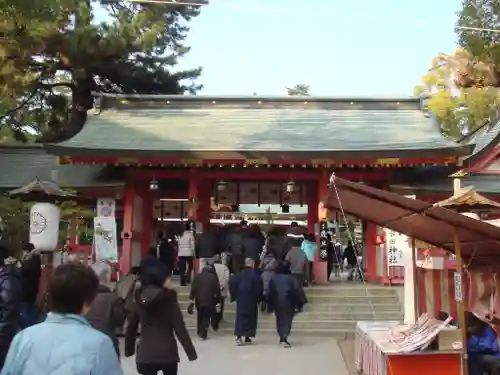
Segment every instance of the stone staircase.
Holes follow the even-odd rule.
[[[402,308],[397,289],[389,287],[345,283],[334,285],[316,286],[305,288],[309,303],[305,306],[304,311],[295,317],[292,331],[294,335],[326,336],[337,338],[344,338],[346,334],[354,332],[357,321],[392,320],[403,320]],[[189,287],[177,287],[179,300],[186,324],[190,331],[196,331],[196,314],[190,315],[186,312],[189,303]],[[224,320],[219,331],[222,333],[233,334],[236,311],[236,304],[225,302]],[[258,334],[270,333],[275,334],[275,318],[273,314],[260,313],[258,324]]]

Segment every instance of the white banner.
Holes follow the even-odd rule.
[[[404,266],[405,264],[405,254],[408,248],[408,237],[392,230],[385,228],[386,249],[387,253],[387,267]]]
[[[94,242],[96,261],[101,260],[107,260],[113,262],[118,261],[118,253],[116,221],[114,217],[94,217]]]
[[[389,267],[401,266],[410,265],[412,257],[411,251],[412,251],[410,242],[409,237],[405,235],[391,230],[385,227],[386,248],[387,254],[387,266],[389,271]],[[408,198],[415,199],[416,198],[415,194],[410,196],[405,196]]]
[[[116,203],[115,199],[109,198],[99,198],[97,201],[97,211],[96,216],[101,217],[115,217],[116,207]]]

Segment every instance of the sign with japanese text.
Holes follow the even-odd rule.
[[[455,272],[454,275],[455,298],[455,300],[459,302],[463,300],[462,285],[462,277],[460,272]]]
[[[408,237],[392,230],[386,228],[385,231],[386,244],[387,256],[387,267],[404,266],[405,264],[405,253],[409,246],[408,242]]]
[[[330,239],[328,225],[327,221],[326,220],[324,221],[320,221],[319,226],[319,256],[320,260],[325,261],[328,259],[328,242]]]

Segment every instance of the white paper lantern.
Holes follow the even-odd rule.
[[[57,248],[59,236],[60,210],[57,206],[50,203],[37,203],[32,206],[30,213],[30,241],[38,251],[53,251]]]

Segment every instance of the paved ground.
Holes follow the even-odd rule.
[[[227,374],[250,375],[262,374],[271,375],[306,375],[311,373],[322,374],[349,375],[349,372],[345,364],[337,341],[326,338],[291,337],[292,349],[286,349],[279,346],[275,337],[270,335],[258,337],[251,346],[236,347],[232,336],[213,336],[208,340],[204,342],[196,340],[195,344],[199,357],[197,361],[190,363],[182,352],[179,375],[196,374]],[[122,363],[125,375],[136,375],[134,358],[123,358]]]

